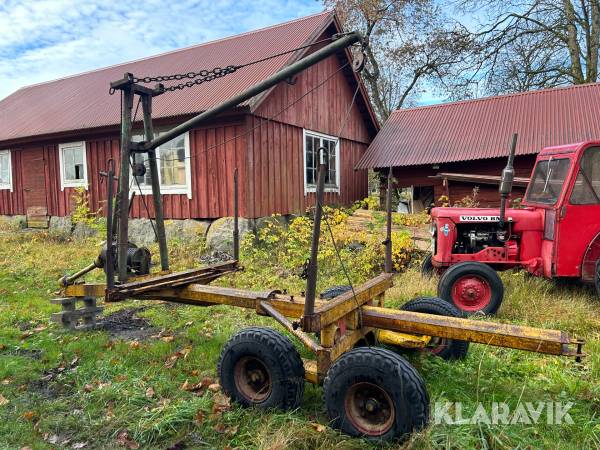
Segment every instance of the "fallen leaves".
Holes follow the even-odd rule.
[[[321,433],[325,431],[326,430],[326,426],[319,423],[312,422],[310,425],[314,429],[318,432]]]
[[[181,385],[180,389],[185,391],[192,392],[199,396],[203,396],[207,389],[213,392],[217,392],[220,390],[220,386],[218,383],[214,383],[213,379],[209,377],[205,377],[198,383],[191,383],[186,379],[184,383]]]
[[[164,365],[165,368],[173,368],[177,362],[180,358],[186,359],[192,349],[191,347],[186,347],[181,350],[176,352],[168,357],[168,358]]]
[[[129,347],[131,349],[139,349],[140,347],[140,342],[137,340],[133,340],[135,341],[130,342]]]
[[[116,441],[118,445],[126,448],[132,450],[139,449],[140,445],[128,436],[128,432],[125,429],[117,434],[117,438]]]
[[[10,401],[1,394],[0,395],[0,406],[2,406],[7,405]]]
[[[155,393],[154,389],[152,387],[148,387],[145,394],[146,396],[146,398],[150,399],[154,397]]]

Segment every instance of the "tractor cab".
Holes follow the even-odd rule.
[[[546,148],[539,155],[522,205],[544,210],[544,229],[542,247],[542,258],[544,262],[544,276],[549,277],[577,277],[589,282],[594,281],[595,265],[600,255],[600,141],[590,141],[582,143]]]

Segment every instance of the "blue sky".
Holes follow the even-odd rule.
[[[177,0],[173,1],[157,0],[129,1],[99,0],[0,0],[0,100],[20,87],[119,63],[263,27],[322,11],[321,1],[313,0]]]

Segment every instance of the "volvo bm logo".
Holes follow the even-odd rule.
[[[463,222],[463,221],[468,222],[499,222],[500,218],[499,216],[475,216],[461,215],[460,217],[460,221]]]

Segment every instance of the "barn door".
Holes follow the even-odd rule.
[[[46,196],[45,167],[45,162],[42,148],[29,148],[22,151],[22,172],[23,181],[24,201],[27,217],[27,226],[34,228],[48,228],[48,220]]]

